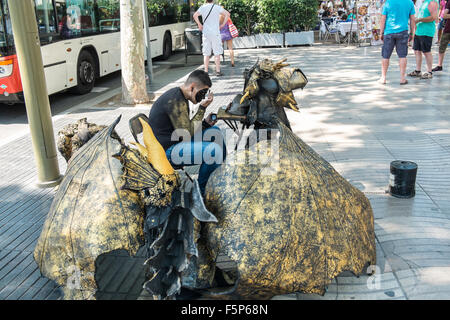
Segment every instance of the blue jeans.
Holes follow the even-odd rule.
[[[181,142],[173,145],[166,150],[166,155],[171,164],[176,166],[183,165],[181,166],[200,165],[200,168],[198,176],[198,181],[201,193],[204,196],[206,185],[210,175],[214,170],[220,166],[225,159],[226,155],[226,149],[223,135],[218,127],[213,126],[213,127],[207,129],[202,132],[203,139],[199,141],[194,140],[195,136],[190,142]],[[204,133],[208,133],[207,136],[212,137],[211,141],[202,141],[206,138]]]

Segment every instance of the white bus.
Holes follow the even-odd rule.
[[[34,0],[37,22],[40,36],[42,56],[48,91],[48,95],[67,89],[82,94],[90,92],[95,84],[95,79],[121,69],[120,54],[120,0]],[[152,58],[162,56],[167,59],[174,49],[184,48],[184,30],[189,25],[190,17],[190,8],[188,0],[158,0],[152,1],[147,1],[149,18],[150,29],[150,37]],[[0,0],[0,103],[12,103],[23,102],[23,93],[15,50],[7,0]],[[154,6],[155,1],[159,5],[159,13],[154,15]]]

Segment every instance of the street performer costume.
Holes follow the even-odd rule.
[[[114,125],[99,132],[73,156],[66,175],[56,196],[35,251],[35,257],[44,275],[63,285],[67,277],[63,268],[73,264],[95,274],[94,262],[100,253],[121,247],[134,254],[143,237],[149,249],[147,264],[153,273],[144,286],[150,293],[161,299],[176,297],[182,285],[198,291],[210,298],[268,299],[276,295],[297,292],[324,294],[327,285],[343,271],[351,271],[356,275],[362,274],[367,266],[376,263],[373,213],[368,199],[347,181],[325,160],[292,132],[283,108],[298,109],[292,90],[305,87],[307,79],[300,69],[290,67],[282,61],[276,63],[264,58],[247,71],[243,93],[237,96],[229,106],[218,111],[218,118],[227,121],[238,119],[244,126],[272,131],[266,137],[259,132],[256,143],[248,143],[247,148],[229,153],[226,161],[211,174],[206,186],[204,203],[200,194],[197,181],[181,178],[180,172],[173,170],[164,155],[164,151],[152,134],[151,129],[142,122],[144,130],[144,145],[137,144],[138,149],[131,149],[119,140],[110,138]],[[220,253],[228,256],[236,265],[234,276],[230,278],[230,287],[223,290],[213,290],[213,279],[217,273],[215,263]],[[115,182],[115,188],[107,190],[100,181],[87,182],[88,164],[96,165],[98,180],[106,174]],[[96,288],[93,276],[86,275],[82,282],[83,290],[92,294]],[[76,223],[77,237],[70,236],[69,223],[74,212],[78,212]],[[98,148],[102,156],[96,156],[95,145],[110,148]],[[84,181],[77,176],[86,170]],[[100,212],[103,223],[91,224],[99,219]],[[82,215],[76,208],[83,203]],[[101,168],[114,168],[112,173]],[[110,211],[99,209],[109,205]],[[111,166],[102,166],[101,161]]]

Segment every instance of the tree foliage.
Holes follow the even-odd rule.
[[[241,35],[249,35],[257,33],[273,33],[306,30],[310,30],[317,22],[317,0],[220,0],[220,4],[231,13],[231,18],[238,29]]]
[[[255,33],[255,29],[258,18],[257,1],[253,0],[221,0],[220,3],[225,9],[231,13],[231,18],[233,22],[238,29],[241,36],[244,35],[250,35]]]

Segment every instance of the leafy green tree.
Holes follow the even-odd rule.
[[[239,31],[240,36],[246,35],[250,35],[255,33],[255,29],[256,23],[258,19],[257,4],[257,0],[220,0],[220,5],[222,5],[226,10],[230,12],[232,21]]]
[[[290,14],[288,18],[289,23],[288,30],[290,31],[309,30],[315,26],[318,22],[317,9],[317,0],[287,0],[287,4],[290,9]]]
[[[290,22],[289,21],[290,11],[291,9],[288,4],[288,0],[257,0],[258,10],[257,8],[258,17],[256,26],[256,30],[260,32],[267,33],[274,33],[283,32],[288,30]]]

